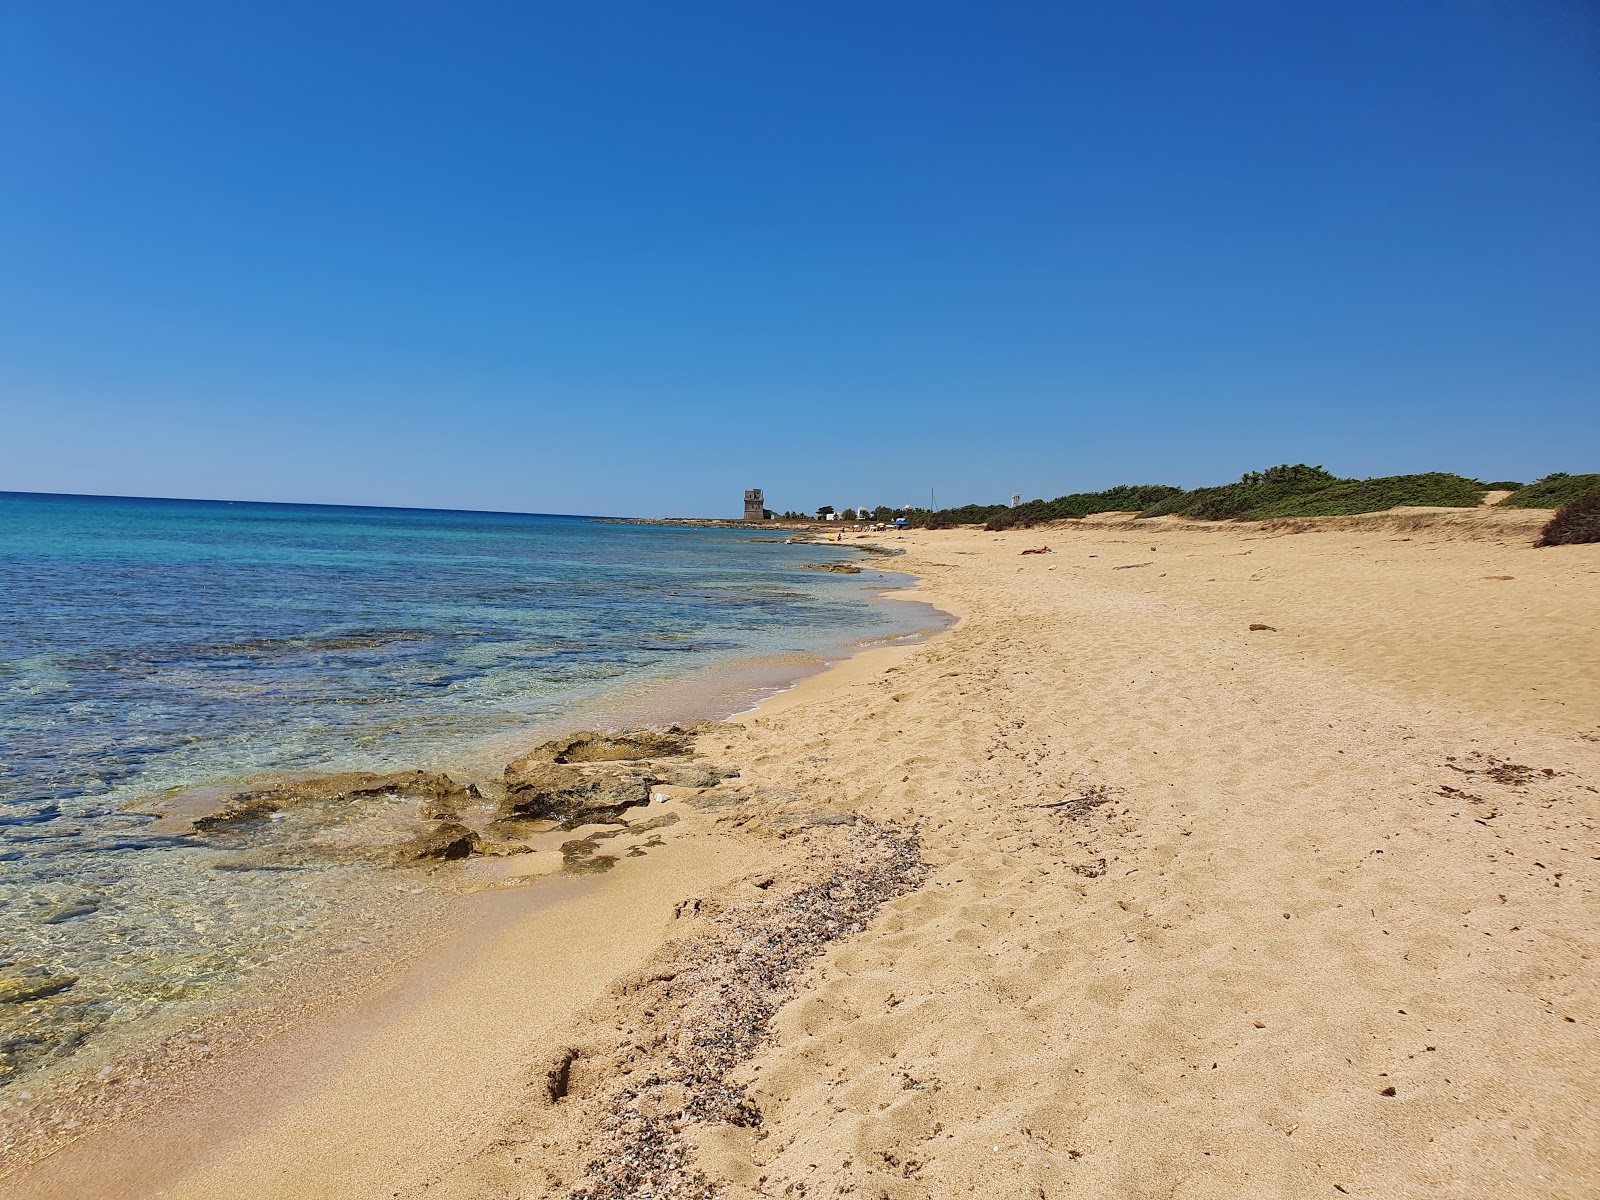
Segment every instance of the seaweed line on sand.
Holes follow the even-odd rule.
[[[753,1056],[766,1036],[770,1018],[796,987],[801,971],[833,942],[862,930],[884,903],[917,888],[928,873],[915,832],[863,820],[857,822],[817,877],[795,890],[732,908],[712,918],[710,932],[686,940],[674,956],[675,970],[653,1003],[662,1036],[648,1062],[611,1096],[599,1127],[597,1155],[588,1165],[586,1181],[569,1195],[572,1200],[613,1200],[641,1196],[713,1200],[723,1191],[694,1165],[682,1127],[686,1122],[722,1122],[748,1127],[760,1125],[761,1114],[731,1072]]]

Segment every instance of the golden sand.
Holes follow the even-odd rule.
[[[717,1084],[760,1111],[747,1125],[695,1120],[694,1088],[661,1082],[631,1104],[685,1155],[672,1184],[680,1195],[863,1197],[1593,1196],[1600,1193],[1600,845],[1600,547],[1530,548],[1529,514],[1482,513],[1199,528],[1105,520],[1045,531],[893,535],[926,598],[962,618],[929,644],[860,655],[722,729],[705,751],[742,770],[729,803],[682,794],[640,816],[680,815],[643,855],[503,917],[333,1022],[286,1035],[162,1110],[110,1127],[0,1187],[6,1197],[561,1197],[593,1177],[589,1163],[618,1152],[617,1096],[664,1072],[662,1050],[712,1002],[682,985],[696,953],[846,860],[860,829],[918,829],[927,878],[876,908],[866,927],[799,956],[755,1051]]]

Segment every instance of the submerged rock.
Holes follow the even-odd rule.
[[[308,804],[326,804],[392,794],[422,800],[424,816],[456,816],[461,806],[482,798],[474,785],[460,785],[446,775],[415,770],[388,773],[350,772],[298,780],[280,780],[236,791],[209,789],[205,794],[208,808],[189,819],[192,829],[206,831],[265,818],[293,807]],[[179,795],[169,802],[174,810],[182,810],[185,797]],[[143,811],[155,811],[155,805]]]
[[[476,851],[480,844],[480,834],[466,826],[452,821],[445,821],[422,832],[395,848],[395,857],[401,861],[415,861],[429,859],[457,860],[466,858]]]
[[[420,815],[428,819],[456,819],[464,808],[483,801],[483,796],[475,784],[459,785],[443,774],[426,777],[433,782],[428,785],[429,790],[423,793],[423,803],[420,809]],[[404,794],[418,794],[409,792]]]
[[[96,900],[86,899],[60,904],[47,909],[38,915],[37,920],[39,924],[59,924],[78,917],[89,915],[98,911],[100,903]]]
[[[18,1004],[50,996],[73,987],[78,981],[78,977],[70,974],[48,972],[38,973],[6,972],[0,974],[0,1004]]]
[[[800,565],[802,569],[820,572],[844,574],[857,574],[862,572],[862,567],[848,563],[834,563],[816,564],[809,563]]]

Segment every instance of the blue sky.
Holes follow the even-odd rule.
[[[1308,460],[1354,476],[1450,468],[1490,479],[1600,469],[1600,15],[1586,0],[1286,3],[695,3],[92,3],[15,0],[0,11],[0,489],[649,514],[736,512],[742,488],[761,484],[777,508],[871,503],[995,501],[1135,482],[1212,483],[1276,462]]]

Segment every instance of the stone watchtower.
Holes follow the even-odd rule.
[[[764,494],[761,488],[744,490],[744,520],[759,522],[765,520]]]

